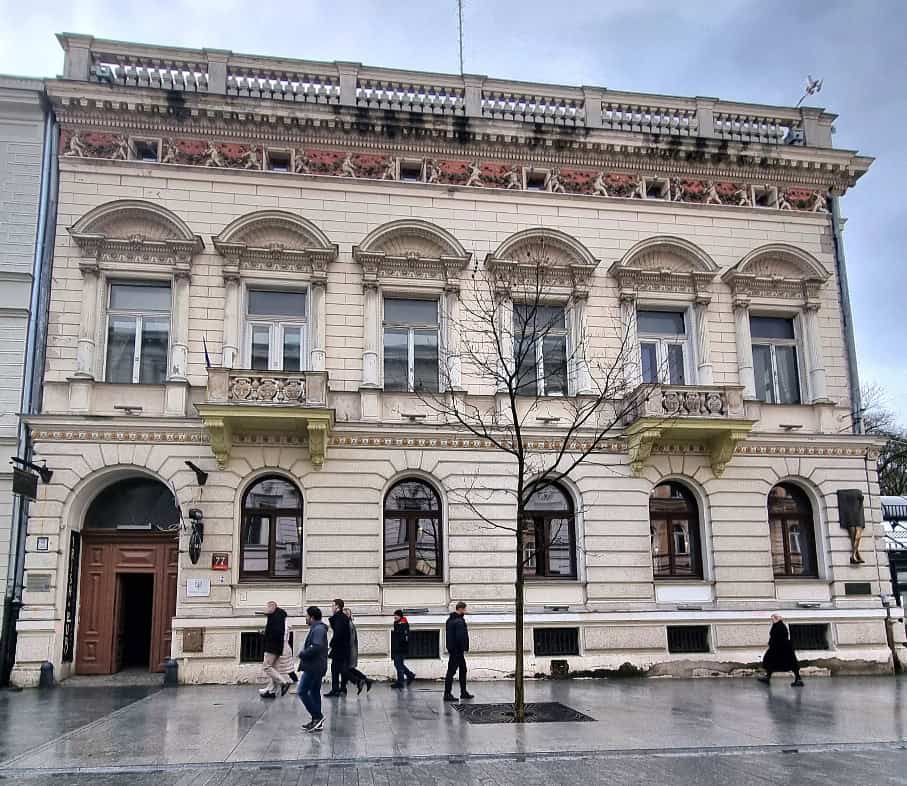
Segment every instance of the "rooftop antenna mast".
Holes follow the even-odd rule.
[[[459,57],[460,75],[462,76],[464,72],[463,51],[463,0],[457,0],[458,12],[459,42]]]

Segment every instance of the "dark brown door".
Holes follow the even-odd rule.
[[[95,533],[85,530],[83,534],[83,548],[76,660],[76,674],[111,674],[122,668],[126,644],[127,620],[124,615],[140,613],[149,615],[147,623],[151,630],[151,641],[148,662],[151,671],[162,671],[164,662],[170,655],[172,619],[175,613],[178,548],[173,535],[146,533]],[[130,575],[146,574],[153,582],[150,612],[136,610],[145,606],[130,605],[129,594],[137,584],[127,580]]]

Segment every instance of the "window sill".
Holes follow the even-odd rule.
[[[534,585],[547,583],[560,585],[567,584],[583,585],[585,582],[576,577],[553,577],[543,576],[541,577],[524,577],[524,583],[530,583]]]
[[[268,577],[260,578],[255,578],[245,577],[239,579],[235,586],[240,587],[251,587],[260,588],[264,586],[277,586],[281,587],[292,586],[305,586],[301,577],[296,577],[284,579]]]
[[[833,583],[830,579],[822,577],[776,576],[773,577],[776,582],[787,584],[817,584],[830,585]]]
[[[382,580],[384,584],[399,586],[409,584],[416,586],[430,585],[435,586],[447,586],[448,582],[440,577],[423,578],[405,577],[394,578],[386,577]]]
[[[675,583],[685,585],[694,584],[698,584],[706,586],[713,586],[717,583],[713,580],[700,577],[655,577],[654,580],[656,584],[663,585]]]

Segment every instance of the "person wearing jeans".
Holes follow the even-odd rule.
[[[409,684],[415,679],[415,675],[405,664],[405,659],[409,653],[409,624],[402,610],[398,609],[394,613],[394,621],[391,636],[391,655],[397,676],[397,681],[392,684],[392,688],[402,689],[405,684]]]
[[[306,732],[317,732],[323,730],[324,718],[321,707],[321,686],[322,680],[327,671],[328,641],[328,627],[322,620],[322,612],[318,607],[312,606],[307,609],[307,622],[310,628],[303,647],[299,654],[301,674],[297,692],[300,699],[311,716],[310,722],[302,727]]]

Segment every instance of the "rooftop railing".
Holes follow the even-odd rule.
[[[65,51],[64,78],[130,87],[231,96],[252,99],[332,105],[550,126],[576,127],[668,137],[701,137],[748,143],[789,144],[831,148],[832,124],[836,116],[818,109],[763,106],[701,97],[691,98],[620,92],[592,87],[573,87],[500,80],[478,75],[459,76],[368,67],[357,63],[305,61],[236,54],[222,50],[172,48],[101,40],[72,33],[57,36]]]

